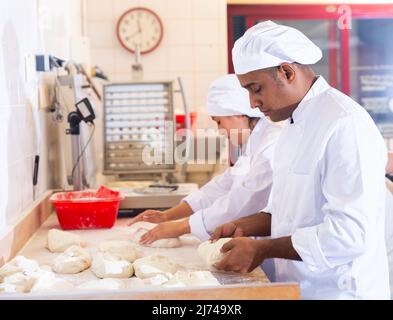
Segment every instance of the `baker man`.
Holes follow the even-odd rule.
[[[273,186],[267,207],[261,212],[224,225],[215,230],[212,240],[222,237],[237,236],[221,248],[227,255],[216,265],[218,269],[245,272],[251,271],[267,258],[275,258],[276,281],[295,281],[300,283],[302,298],[349,299],[353,298],[376,299],[389,298],[388,264],[384,237],[385,209],[385,169],[387,157],[384,142],[377,128],[369,115],[358,103],[329,85],[323,77],[315,75],[311,66],[322,58],[321,50],[302,33],[293,28],[266,21],[253,26],[235,44],[233,50],[233,60],[235,71],[243,87],[249,91],[252,107],[258,108],[274,122],[288,119],[289,125],[283,129],[276,146],[273,167]],[[271,239],[256,240],[243,236],[271,236]]]
[[[238,159],[233,167],[229,168],[197,191],[184,198],[179,205],[164,211],[147,210],[130,222],[145,221],[159,223],[159,225],[145,234],[141,239],[141,244],[149,244],[159,239],[177,237],[187,233],[191,233],[204,241],[209,239],[216,227],[245,215],[261,210],[267,205],[272,184],[272,160],[275,144],[281,131],[282,124],[278,125],[267,120],[265,116],[257,109],[251,109],[248,91],[242,88],[235,74],[229,74],[214,80],[209,89],[207,103],[207,112],[217,124],[219,129],[228,136],[229,140],[237,140],[230,145],[240,144],[244,152]]]

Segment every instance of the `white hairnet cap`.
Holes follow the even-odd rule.
[[[241,38],[236,41],[232,52],[234,68],[236,74],[244,74],[253,71],[278,66],[285,62],[291,63],[296,62],[302,64],[308,65],[317,63],[322,57],[321,49],[318,47],[300,31],[294,28],[277,24],[271,21],[264,21],[247,30]]]
[[[208,93],[207,104],[207,111],[210,116],[223,116],[246,115],[250,117],[264,117],[263,113],[260,112],[259,109],[251,109],[249,95],[247,90],[242,87],[235,74],[230,74],[221,77],[213,82],[210,86]]]

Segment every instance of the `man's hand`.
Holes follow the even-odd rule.
[[[160,211],[156,210],[146,210],[130,220],[128,223],[128,227],[129,226],[137,222],[142,221],[154,223],[159,223],[167,221],[166,217],[165,212]]]
[[[262,263],[267,258],[269,258],[269,253],[271,246],[270,240],[255,240],[245,237],[239,237],[231,240],[224,245],[220,251],[228,254],[218,263],[214,267],[219,270],[232,271],[242,273],[247,273],[252,271]]]
[[[173,221],[165,222],[161,223],[157,226],[143,235],[140,240],[140,244],[144,245],[148,245],[152,243],[157,240],[165,238],[176,238],[182,235],[190,232],[190,229],[188,219],[180,221]]]
[[[243,231],[237,226],[234,223],[230,222],[225,224],[224,224],[216,228],[213,234],[210,239],[210,241],[214,242],[221,238],[225,238],[230,237],[235,238],[244,236]]]

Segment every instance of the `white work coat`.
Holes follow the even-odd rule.
[[[276,145],[274,160],[273,186],[268,206],[264,211],[272,213],[271,238],[291,236],[292,242],[302,261],[275,259],[276,281],[294,281],[300,283],[302,298],[309,299],[389,299],[389,283],[387,258],[384,235],[385,231],[385,167],[387,158],[385,144],[374,122],[365,110],[349,97],[329,86],[321,75],[294,112],[291,123],[284,129]]]
[[[393,196],[392,192],[388,189],[387,188],[386,197],[386,215],[385,224],[386,222],[385,231],[385,237],[388,259],[389,270],[390,290],[391,298],[393,298]]]
[[[266,118],[261,118],[256,125],[249,137],[244,155],[240,156],[233,167],[229,168],[222,174],[214,178],[208,183],[197,191],[183,199],[192,209],[194,213],[191,216],[189,221],[192,234],[196,236],[203,241],[208,240],[215,228],[227,222],[258,212],[267,206],[272,184],[272,168],[271,163],[274,152],[274,146],[281,131],[281,127],[275,124],[269,123]]]

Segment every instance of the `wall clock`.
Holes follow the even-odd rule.
[[[154,51],[160,44],[163,37],[163,25],[161,20],[157,14],[151,10],[143,7],[136,7],[125,12],[119,19],[117,25],[117,37],[122,46],[131,53],[135,53],[138,46],[141,54],[145,54]]]

